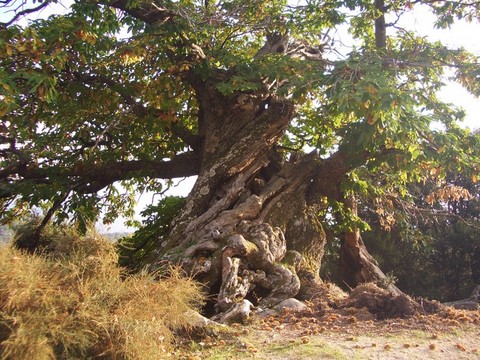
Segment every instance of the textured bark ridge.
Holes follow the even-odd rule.
[[[340,255],[341,263],[341,267],[344,273],[344,278],[346,282],[352,286],[362,283],[376,282],[381,284],[382,280],[387,278],[378,266],[375,260],[368,251],[362,239],[359,231],[356,230],[345,234],[342,243]],[[402,292],[393,284],[385,283],[384,286],[392,293],[399,296]]]
[[[181,243],[165,252],[162,258],[180,263],[189,273],[193,274],[208,287],[208,292],[217,294],[215,309],[218,314],[215,318],[227,322],[244,318],[246,315],[241,312],[251,311],[253,305],[263,308],[271,308],[284,300],[297,296],[302,286],[301,276],[308,274],[317,280],[325,239],[325,235],[319,223],[313,228],[310,221],[313,216],[302,195],[306,189],[301,180],[312,173],[313,166],[308,166],[308,156],[302,161],[284,163],[279,172],[266,182],[261,170],[254,174],[247,172],[239,174],[222,188],[222,197],[214,200],[206,212],[188,223],[184,229]]]
[[[242,94],[228,98],[217,93],[214,87],[209,84],[198,84],[199,102],[202,112],[202,128],[198,130],[203,138],[203,159],[200,174],[181,214],[176,220],[168,240],[159,250],[159,259],[181,264],[183,268],[205,284],[208,292],[217,296],[215,308],[216,317],[226,322],[241,318],[254,306],[271,307],[286,299],[296,296],[301,288],[299,273],[311,273],[313,278],[317,278],[325,240],[325,235],[318,221],[312,227],[313,209],[306,202],[307,185],[315,173],[316,165],[314,153],[295,160],[286,161],[282,153],[275,146],[294,116],[294,106],[288,100],[266,96],[260,91],[254,94]]]

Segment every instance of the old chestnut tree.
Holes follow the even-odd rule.
[[[340,0],[228,0],[211,1],[181,0],[125,0],[53,1],[3,0],[0,28],[0,215],[5,223],[34,207],[44,209],[43,218],[29,248],[34,250],[46,222],[70,219],[81,226],[103,216],[107,222],[121,215],[132,215],[136,191],[160,192],[171,179],[197,176],[194,187],[185,200],[168,198],[150,209],[145,239],[131,244],[138,266],[160,267],[167,263],[176,263],[205,284],[206,289],[216,296],[216,311],[221,314],[254,299],[261,307],[270,307],[287,298],[304,295],[316,283],[327,239],[338,238],[345,281],[352,285],[368,281],[382,281],[384,276],[362,242],[361,232],[369,228],[358,209],[370,201],[380,221],[388,227],[390,213],[415,201],[411,184],[428,180],[444,190],[446,170],[461,172],[475,181],[479,166],[479,137],[457,126],[464,112],[438,100],[437,94],[448,74],[474,95],[480,95],[480,69],[478,57],[460,48],[451,49],[438,42],[433,43],[401,25],[403,17],[418,11],[433,13],[437,27],[446,28],[456,20],[479,22],[480,6],[472,1]],[[55,15],[43,19],[35,15],[51,9]],[[451,193],[468,197],[468,193],[457,189]]]

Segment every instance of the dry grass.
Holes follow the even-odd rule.
[[[64,231],[60,235],[53,232],[48,251],[42,255],[30,255],[6,246],[0,248],[0,359],[44,359],[67,358],[145,359],[164,358],[171,349],[172,330],[189,326],[185,314],[188,310],[199,306],[202,297],[198,285],[190,279],[181,276],[175,269],[168,278],[158,281],[146,274],[126,276],[117,265],[117,256],[113,244],[93,233],[81,238],[72,231]]]

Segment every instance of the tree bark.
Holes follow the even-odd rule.
[[[188,222],[186,226],[176,225],[169,241],[177,239],[174,245],[170,243],[161,257],[177,263],[204,283],[210,293],[218,293],[216,309],[219,313],[227,313],[238,303],[247,298],[262,307],[272,307],[284,300],[296,296],[303,285],[309,286],[311,279],[319,280],[318,272],[323,254],[325,235],[322,227],[312,210],[305,202],[306,180],[312,177],[315,167],[311,160],[312,156],[307,156],[296,162],[287,162],[269,180],[264,167],[260,169],[256,166],[252,166],[238,174],[220,188],[221,197],[213,200],[206,211]],[[186,208],[179,218],[182,222],[190,208]],[[306,277],[309,281],[303,283],[301,277]]]
[[[377,49],[385,49],[387,42],[386,30],[385,13],[385,4],[384,0],[375,0],[375,7],[377,11],[381,14],[375,19],[375,43]]]
[[[354,287],[362,283],[372,282],[396,295],[400,295],[402,293],[395,285],[388,281],[386,275],[382,272],[374,258],[369,253],[362,239],[360,230],[355,228],[345,232],[341,241],[340,258],[341,267],[343,274],[344,280],[349,286]],[[358,208],[356,196],[350,195],[344,202],[345,206],[351,213],[354,217],[358,215]]]
[[[338,198],[341,181],[353,165],[348,154],[337,152],[327,159],[320,159],[315,152],[287,159],[276,145],[295,115],[294,106],[289,100],[267,95],[261,90],[255,93],[241,93],[227,97],[217,92],[214,82],[195,83],[201,117],[199,136],[203,139],[200,172],[197,180],[183,210],[174,223],[169,237],[159,248],[159,265],[165,260],[178,264],[204,284],[208,293],[216,295],[215,310],[217,319],[244,319],[252,308],[251,303],[255,306],[270,308],[289,298],[308,292],[308,288],[320,282],[319,271],[323,255],[326,236],[318,216],[323,197]],[[343,257],[357,282],[373,279],[385,279],[384,275],[374,263],[359,236],[350,237],[341,250],[350,257]],[[360,162],[367,158],[367,154],[356,155]]]
[[[284,154],[275,145],[284,134],[294,115],[294,106],[289,100],[266,95],[262,90],[250,94],[240,93],[227,98],[216,91],[215,83],[195,83],[201,115],[199,134],[203,140],[200,172],[183,210],[174,222],[170,236],[159,248],[158,265],[165,261],[177,263],[203,283],[208,292],[217,296],[215,307],[218,319],[244,318],[243,311],[250,311],[251,307],[247,301],[261,307],[272,307],[284,300],[296,296],[302,287],[319,280],[318,272],[323,254],[325,234],[316,214],[316,205],[314,201],[307,203],[308,186],[318,171],[319,162],[316,153],[307,154],[287,161]],[[301,277],[309,280],[302,282]]]
[[[352,165],[347,165],[348,154],[338,152],[325,159],[320,159],[315,152],[287,159],[276,144],[295,115],[294,106],[288,100],[265,95],[262,91],[225,97],[217,92],[213,83],[195,84],[202,117],[199,133],[203,140],[201,169],[197,180],[183,210],[174,223],[171,234],[159,250],[159,259],[179,264],[189,273],[205,284],[207,293],[215,294],[215,318],[227,321],[245,318],[254,306],[270,308],[289,298],[305,293],[320,281],[319,271],[326,241],[326,236],[318,216],[323,197],[339,198],[341,182]],[[351,255],[344,258],[357,282],[386,278],[368,253],[359,236],[352,236],[342,248],[344,253]],[[357,156],[360,162],[368,156]],[[268,107],[263,105],[268,98]]]

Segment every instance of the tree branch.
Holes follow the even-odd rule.
[[[148,24],[159,23],[163,23],[171,20],[175,17],[179,16],[179,14],[173,11],[162,6],[162,1],[157,0],[149,2],[145,1],[140,2],[137,6],[133,6],[129,0],[117,0],[113,1],[103,0],[99,0],[98,3],[116,8],[125,12],[131,16],[138,19],[143,21]]]
[[[88,75],[78,72],[74,72],[73,74],[77,80],[87,84],[99,83],[107,85],[114,91],[120,95],[128,105],[130,105],[134,113],[139,117],[143,117],[149,114],[153,114],[156,116],[164,115],[171,116],[171,114],[156,108],[146,107],[139,103],[130,95],[125,91],[126,85],[122,85],[105,76],[99,75]],[[201,138],[193,133],[180,123],[173,122],[173,117],[171,129],[174,134],[194,150],[199,148]]]
[[[55,213],[60,208],[63,203],[68,197],[72,190],[73,189],[70,189],[67,191],[54,201],[53,205],[49,208],[45,216],[40,224],[37,228],[35,232],[33,241],[32,245],[33,249],[36,249],[39,244],[41,234],[43,230],[49,222]]]
[[[200,168],[200,158],[194,152],[189,152],[178,155],[170,161],[155,161],[139,160],[107,163],[98,165],[80,162],[69,168],[59,166],[39,167],[32,163],[20,166],[15,169],[10,169],[9,173],[0,179],[0,199],[8,198],[18,193],[14,188],[20,185],[30,185],[55,183],[80,193],[94,193],[115,182],[135,178],[140,171],[144,177],[168,179],[198,175]]]
[[[42,3],[36,7],[28,9],[23,10],[16,13],[12,19],[6,23],[0,22],[0,27],[7,27],[11,25],[21,17],[35,12],[40,10],[44,8],[50,4],[50,1],[46,0],[46,1]]]
[[[395,195],[386,195],[387,198],[397,205],[397,207],[402,209],[402,210],[409,218],[413,218],[418,220],[417,217],[423,217],[421,222],[425,223],[425,218],[435,219],[442,217],[452,218],[462,222],[468,226],[475,228],[480,229],[480,227],[474,219],[469,219],[457,214],[451,212],[447,210],[440,210],[432,208],[422,208],[414,204],[404,200]]]
[[[347,160],[352,155],[342,151],[337,151],[328,158],[320,161],[315,175],[312,182],[309,187],[307,194],[307,199],[312,202],[320,194],[328,197],[332,199],[339,200],[341,196],[340,187],[341,183],[348,171],[349,171],[358,166],[358,163],[348,165]],[[363,163],[367,160],[368,155],[363,153],[359,162]]]
[[[199,156],[191,152],[178,155],[173,159],[169,161],[148,161],[142,160],[119,162],[108,164],[103,164],[84,169],[81,167],[74,168],[69,176],[77,176],[81,178],[83,185],[78,188],[78,192],[87,193],[91,193],[96,192],[117,181],[125,180],[133,178],[138,175],[138,172],[142,172],[147,176],[154,178],[169,179],[183,177],[193,176],[198,174],[200,169],[200,161]]]
[[[134,98],[125,91],[126,84],[120,84],[109,78],[105,76],[99,75],[89,75],[78,72],[74,72],[73,74],[76,79],[81,82],[87,84],[104,84],[109,86],[111,90],[119,94],[124,100],[127,104],[131,106],[135,114],[139,116],[144,116],[148,114],[148,109],[142,105],[137,102]]]
[[[380,14],[375,20],[375,40],[377,49],[384,49],[386,46],[387,38],[386,33],[385,10],[385,4],[384,0],[375,0],[375,6],[376,10],[380,12]]]
[[[341,183],[347,173],[366,164],[368,160],[385,156],[389,156],[399,151],[394,148],[388,149],[384,147],[375,152],[361,151],[352,153],[344,150],[339,150],[326,159],[321,159],[317,167],[317,170],[312,182],[309,187],[307,195],[307,199],[312,200],[320,194],[335,200],[339,200],[343,197],[340,189]]]
[[[179,138],[192,148],[194,151],[198,151],[201,145],[201,137],[193,133],[181,123],[177,122],[178,123],[173,123],[171,128],[173,133]]]

